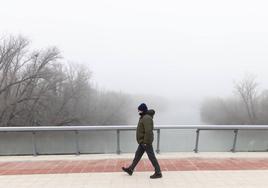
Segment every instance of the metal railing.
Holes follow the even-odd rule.
[[[76,154],[78,155],[80,154],[79,143],[79,131],[116,131],[116,142],[117,144],[116,153],[119,154],[121,153],[120,146],[120,131],[132,131],[136,130],[136,126],[132,125],[114,125],[112,126],[53,126],[31,127],[0,127],[0,132],[32,132],[32,147],[33,155],[35,156],[37,155],[36,140],[36,132],[57,131],[73,131],[75,134],[75,138]],[[197,154],[198,150],[200,137],[200,131],[219,130],[233,130],[234,134],[233,145],[230,151],[236,152],[236,146],[238,135],[238,130],[268,130],[268,125],[158,125],[153,128],[157,131],[157,145],[156,152],[160,154],[160,131],[166,129],[189,129],[196,130],[196,137],[195,146],[193,151]]]

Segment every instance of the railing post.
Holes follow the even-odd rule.
[[[200,129],[197,129],[196,132],[196,140],[194,152],[197,153],[198,153],[199,137]]]
[[[76,151],[76,155],[80,155],[79,141],[79,133],[76,129],[75,134],[75,143]]]
[[[160,151],[160,129],[157,129],[157,146],[156,153],[158,153],[159,155]]]
[[[236,146],[237,140],[238,130],[234,130],[235,135],[234,135],[233,148],[232,146],[231,152],[235,153],[236,151]]]
[[[32,147],[33,155],[36,156],[37,156],[36,142],[35,136],[36,134],[33,130],[32,135]]]
[[[121,153],[120,148],[120,130],[119,129],[116,131],[117,135],[117,148],[116,153],[119,154]]]

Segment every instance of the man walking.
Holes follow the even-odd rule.
[[[156,111],[152,110],[148,110],[147,105],[143,103],[138,107],[138,111],[140,116],[136,132],[136,137],[138,144],[139,144],[132,163],[129,167],[125,168],[126,167],[122,167],[122,170],[126,172],[130,175],[132,175],[135,168],[138,163],[145,152],[147,153],[148,157],[155,169],[155,173],[151,176],[149,177],[152,179],[161,178],[162,176],[161,170],[155,155],[152,144],[154,139],[153,130],[154,125],[153,121],[153,117]]]

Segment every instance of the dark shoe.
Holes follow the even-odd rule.
[[[152,179],[162,178],[162,173],[155,173],[149,177]]]
[[[133,170],[129,168],[122,167],[122,170],[129,174],[131,176],[133,174]]]

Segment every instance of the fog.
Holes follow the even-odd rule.
[[[199,105],[203,99],[213,96],[227,97],[233,93],[233,83],[248,73],[256,75],[260,88],[268,88],[267,62],[268,58],[268,21],[267,1],[248,1],[242,0],[210,1],[206,0],[202,1],[126,1],[120,0],[108,1],[85,1],[79,0],[61,1],[49,0],[41,2],[32,0],[27,1],[9,0],[1,3],[0,10],[1,23],[0,28],[1,35],[20,34],[30,38],[34,47],[41,48],[49,46],[56,46],[61,50],[62,54],[67,61],[81,63],[87,65],[93,73],[93,80],[98,88],[122,92],[132,95],[145,96],[140,102],[148,102],[150,107],[157,105],[150,101],[150,96],[165,98],[168,108],[156,117],[158,123],[181,123],[191,124],[202,123],[199,118]]]

